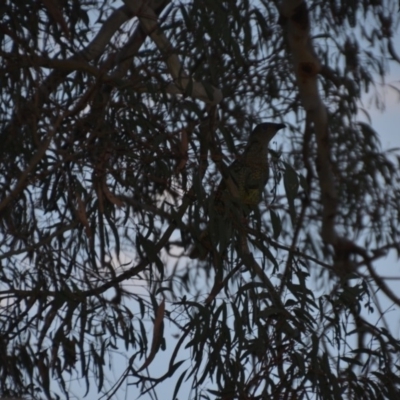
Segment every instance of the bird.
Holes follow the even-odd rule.
[[[279,130],[284,128],[285,124],[275,123],[261,123],[256,126],[249,136],[248,141],[243,152],[240,157],[229,166],[214,195],[214,199],[212,203],[214,209],[212,214],[217,217],[222,216],[228,220],[234,220],[239,216],[245,217],[258,206],[261,200],[264,187],[267,183],[269,177],[268,154],[268,147],[269,143]],[[200,233],[200,239],[198,244],[191,249],[189,256],[192,259],[196,259],[205,260],[213,247],[211,238],[212,232],[212,223],[209,223],[206,229]]]

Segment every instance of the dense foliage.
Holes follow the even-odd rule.
[[[400,20],[396,4],[391,0],[337,1],[268,1],[162,0],[138,1],[60,0],[2,1],[0,7],[0,108],[0,395],[39,399],[83,397],[86,391],[108,399],[147,392],[155,397],[160,383],[173,382],[166,398],[221,399],[400,399],[400,340],[391,330],[379,300],[386,297],[399,308],[400,298],[380,275],[377,262],[400,248],[400,175],[398,153],[382,151],[378,135],[371,126],[358,120],[360,100],[367,92],[372,96],[389,71],[390,63],[400,63],[392,42]],[[245,220],[227,221],[226,216],[214,215],[213,193],[229,163],[239,156],[253,125],[262,121],[284,122],[288,128],[270,145],[270,178],[260,207]],[[192,247],[201,244],[201,233],[208,222],[219,243],[204,262],[186,257]],[[328,129],[320,128],[325,111]],[[189,396],[182,385],[192,388]]]

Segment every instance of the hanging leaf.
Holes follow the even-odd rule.
[[[274,239],[276,239],[279,237],[282,227],[280,218],[278,214],[276,213],[271,209],[270,208],[270,213],[271,221],[273,229],[274,235]]]
[[[297,195],[299,186],[299,180],[297,175],[293,168],[288,164],[284,163],[285,167],[284,176],[284,185],[288,201],[289,211],[293,227],[295,225],[296,219],[295,199]]]

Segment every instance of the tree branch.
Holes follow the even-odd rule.
[[[307,6],[305,0],[283,0],[281,10],[285,25],[289,48],[292,54],[292,61],[302,103],[307,115],[314,124],[318,151],[317,160],[317,170],[321,191],[321,199],[323,207],[322,237],[325,242],[336,246],[338,239],[335,227],[335,219],[337,211],[337,194],[332,170],[329,143],[329,131],[327,113],[325,106],[319,94],[317,76],[321,69],[320,63],[314,51],[310,36],[310,27]]]
[[[286,31],[288,46],[292,55],[292,61],[299,91],[300,98],[307,115],[307,120],[313,123],[316,137],[317,151],[316,168],[321,191],[322,215],[322,225],[321,236],[324,242],[333,246],[336,254],[336,259],[346,262],[351,254],[361,254],[365,251],[351,241],[338,235],[336,231],[335,220],[337,214],[338,198],[332,167],[329,138],[328,116],[326,108],[319,94],[317,77],[322,68],[317,56],[314,51],[310,35],[310,26],[307,6],[305,0],[283,0],[281,8],[282,23]]]
[[[214,105],[220,103],[223,97],[222,92],[209,84],[206,91],[204,84],[195,81],[187,74],[167,37],[160,28],[157,21],[157,16],[154,12],[144,1],[130,0],[123,0],[128,9],[139,18],[141,25],[145,31],[152,39],[160,51],[165,57],[167,66],[178,92],[182,94],[188,94],[193,97],[201,100],[208,104]],[[191,93],[187,93],[188,86],[192,87]]]

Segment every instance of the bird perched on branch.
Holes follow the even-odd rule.
[[[280,129],[284,128],[285,124],[265,123],[261,123],[254,128],[249,137],[248,142],[242,155],[228,167],[222,170],[223,178],[215,192],[213,205],[214,207],[213,214],[219,217],[223,216],[232,220],[239,216],[245,217],[253,210],[257,207],[261,200],[262,194],[269,177],[268,154],[268,146],[270,141]],[[205,259],[212,248],[212,225],[216,225],[210,223],[206,230],[200,234],[200,242],[192,250],[189,255],[192,259],[198,258]]]

